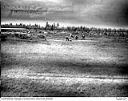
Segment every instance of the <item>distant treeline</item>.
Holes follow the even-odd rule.
[[[108,36],[123,37],[128,37],[128,29],[115,29],[107,28],[109,29],[105,28],[96,28],[94,27],[90,28],[82,26],[78,27],[69,27],[71,26],[65,27],[60,27],[58,22],[57,24],[53,23],[55,24],[49,24],[47,21],[46,24],[44,27],[36,24],[34,25],[28,24],[30,25],[21,24],[23,23],[13,25],[12,23],[8,24],[3,24],[2,23],[1,28],[22,28],[31,29],[40,30],[53,31],[57,31],[61,32],[62,31],[69,32],[73,34],[79,34],[79,35],[83,34],[87,36]]]
[[[9,24],[3,24],[2,23],[1,28],[28,28],[43,29],[49,30],[62,29],[72,31],[91,31],[89,30],[98,31],[103,31],[112,32],[110,31],[115,32],[120,32],[124,31],[127,32],[128,30],[128,29],[118,29],[104,28],[97,28],[93,27],[89,28],[84,26],[76,27],[72,26],[64,27],[59,27],[59,23],[55,24],[56,23],[52,24],[49,24],[47,21],[46,24],[44,27],[37,24],[32,25],[30,24],[28,25],[20,23],[21,24],[15,24],[15,25],[11,23]]]
[[[28,25],[20,23],[21,24],[15,24],[15,25],[11,23],[9,24],[3,24],[2,23],[1,28],[40,28],[40,25],[34,24],[36,25]]]

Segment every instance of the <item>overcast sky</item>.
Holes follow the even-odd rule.
[[[2,23],[7,22],[26,22],[43,23],[47,21],[53,22],[57,22],[68,25],[85,25],[90,26],[116,27],[123,27],[127,28],[128,26],[128,0],[1,0],[1,18]],[[20,10],[18,12],[16,12],[10,11],[13,10]],[[24,10],[24,12],[20,12],[21,9],[22,10]],[[32,14],[31,11],[34,11]]]

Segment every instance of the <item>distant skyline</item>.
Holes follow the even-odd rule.
[[[50,23],[60,23],[60,26],[81,26],[107,28],[128,28],[128,0],[1,0],[1,23],[14,23],[37,24],[44,26],[47,20]]]

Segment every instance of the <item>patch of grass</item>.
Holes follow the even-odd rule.
[[[17,80],[17,79],[4,78],[3,80],[2,78],[1,92],[1,96],[3,97],[7,96],[5,97],[15,96],[20,97],[24,97],[26,96],[31,97],[35,96],[36,97],[41,96],[39,97],[50,96],[52,97],[57,96],[70,96],[75,97],[75,96],[93,97],[97,96],[101,97],[108,96],[127,96],[127,88],[128,88],[127,84],[123,85],[115,84],[83,84],[79,83],[73,84],[68,86],[64,84],[60,85],[56,85],[48,83],[43,83],[36,81],[36,82],[32,80],[26,79],[21,79]]]
[[[39,72],[40,73],[46,73],[75,74],[73,75],[80,74],[91,74],[112,75],[128,75],[126,67],[127,67],[127,62],[128,58],[127,53],[128,48],[127,43],[120,42],[116,42],[106,38],[105,41],[103,38],[99,39],[95,39],[93,38],[91,39],[87,39],[84,41],[79,41],[73,40],[72,42],[60,41],[52,41],[40,43],[15,42],[3,42],[1,46],[2,51],[1,58],[2,72],[3,70],[5,71],[9,69],[21,68],[25,68],[34,71],[35,73]],[[128,92],[127,91],[128,87],[127,84],[123,85],[113,84],[86,84],[76,83],[71,85],[67,85],[62,83],[61,85],[53,85],[55,84],[45,82],[43,83],[38,82],[38,79],[36,82],[32,80],[24,79],[17,80],[17,79],[6,78],[2,78],[2,83],[1,88],[2,86],[1,96],[41,96],[39,97],[46,96],[100,96],[127,96]],[[95,60],[95,58],[104,57],[108,57],[106,56],[111,56],[116,58],[117,61],[113,63],[113,61],[108,62],[104,62],[104,60],[100,62],[96,62],[99,60]],[[34,50],[37,48],[36,45],[39,45],[40,50],[40,52]],[[40,47],[43,43],[49,47]],[[108,55],[101,56],[105,53]],[[92,56],[92,62],[90,62],[91,58]],[[23,51],[20,54],[19,51]],[[95,54],[99,53],[99,55]],[[54,47],[51,46],[53,45]],[[49,52],[46,51],[48,50]]]

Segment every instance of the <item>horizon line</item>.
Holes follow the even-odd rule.
[[[37,22],[33,21],[34,22],[30,21],[32,22],[28,21],[21,21],[20,23],[19,19],[17,23],[17,21],[1,21],[1,25],[4,24],[8,24],[12,23],[14,25],[18,24],[22,23],[20,24],[31,25],[35,25],[36,24],[42,26],[40,27],[44,27],[46,24],[46,22],[48,22],[50,24],[55,24],[59,23],[59,26],[62,27],[82,27],[91,28],[95,28],[100,29],[98,28],[103,29],[127,29],[128,31],[128,27],[118,27],[106,26],[100,25],[102,26],[91,25],[87,24],[89,25],[83,24],[76,24],[66,23],[55,21],[49,21]]]

